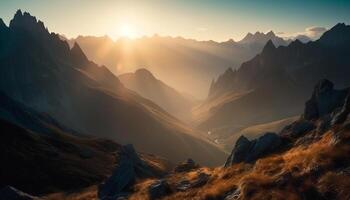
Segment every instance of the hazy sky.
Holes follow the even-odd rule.
[[[121,35],[141,36],[146,35],[150,36],[156,33],[161,35],[180,36],[202,40],[207,40],[211,39],[221,41],[231,38],[239,41],[247,32],[266,31],[272,30],[284,36],[308,32],[311,27],[322,27],[329,28],[339,22],[350,24],[350,0],[296,0],[292,1],[280,0],[247,0],[243,1],[229,0],[131,0],[124,1],[115,0],[0,0],[0,16],[7,24],[17,10],[28,11],[42,20],[51,31],[62,33],[69,37],[74,37],[78,35],[108,35],[115,39]]]

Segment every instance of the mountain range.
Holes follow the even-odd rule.
[[[217,76],[228,67],[238,68],[241,63],[252,58],[261,51],[268,40],[272,40],[276,46],[286,46],[291,40],[285,41],[271,31],[267,33],[257,32],[253,34],[250,33],[240,41],[236,42],[231,39],[225,42],[205,41],[199,41],[177,37],[164,37],[160,36],[146,37],[130,40],[126,38],[122,38],[114,42],[108,37],[80,36],[74,39],[68,40],[72,46],[76,41],[88,57],[97,63],[105,65],[114,73],[117,74],[134,71],[140,68],[145,68],[152,72],[156,77],[170,85],[174,86],[176,90],[190,94],[199,99],[203,99],[207,96],[209,84],[212,79]]]
[[[350,41],[350,26],[341,23],[336,25],[321,36],[321,38],[313,42],[303,43],[298,40],[292,42],[287,46],[275,47],[272,41],[267,42],[261,53],[256,56],[252,59],[243,63],[237,70],[228,69],[214,81],[212,82],[207,100],[195,109],[198,121],[198,127],[206,131],[225,133],[229,132],[233,133],[249,126],[282,119],[296,115],[302,111],[303,105],[314,84],[320,79],[326,78],[334,82],[337,87],[344,87],[350,85],[350,81],[347,76],[350,72],[349,63]]]
[[[117,77],[104,66],[100,66],[88,60],[77,43],[71,49],[67,42],[61,40],[58,34],[51,33],[45,28],[44,24],[28,13],[23,13],[19,10],[11,21],[8,27],[0,24],[0,91],[11,98],[41,113],[46,113],[59,121],[65,126],[84,134],[112,139],[121,144],[133,143],[138,150],[163,156],[175,162],[181,161],[189,157],[195,158],[200,162],[207,164],[219,164],[226,154],[214,144],[202,137],[200,132],[194,131],[169,114],[151,101],[140,96],[134,92],[124,87]],[[178,145],[184,148],[177,149]],[[208,160],[208,156],[213,158]]]

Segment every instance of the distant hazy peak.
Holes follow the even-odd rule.
[[[137,69],[135,72],[135,75],[140,76],[146,77],[150,77],[155,78],[153,74],[148,70],[144,68],[139,68],[141,69]]]

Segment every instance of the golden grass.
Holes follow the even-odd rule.
[[[234,190],[240,189],[240,199],[245,199],[262,200],[266,199],[285,200],[295,200],[302,199],[304,195],[311,191],[316,191],[324,196],[331,190],[336,191],[336,199],[349,199],[350,183],[349,175],[340,175],[334,172],[339,160],[346,159],[350,152],[350,142],[334,143],[335,134],[330,130],[317,140],[307,146],[297,146],[283,153],[274,155],[258,160],[254,165],[240,163],[227,168],[206,169],[208,173],[211,177],[207,184],[199,188],[194,188],[184,192],[175,192],[163,198],[167,200],[186,199],[202,200],[221,199]],[[169,185],[173,185],[181,180],[185,178],[189,180],[195,178],[196,171],[182,174],[175,174],[168,178]],[[141,189],[132,196],[134,200],[147,199],[145,189]],[[348,139],[350,135],[348,131],[343,131],[342,137]],[[317,174],[317,170],[323,170],[322,173]]]
[[[183,199],[200,200],[209,200],[222,199],[229,194],[236,190],[240,191],[240,200],[295,200],[304,199],[306,195],[321,195],[329,199],[350,199],[350,168],[339,172],[339,163],[348,162],[348,155],[350,155],[350,131],[346,130],[340,130],[337,135],[331,131],[326,133],[317,140],[307,146],[296,146],[283,153],[275,154],[259,160],[254,164],[239,163],[227,168],[202,168],[188,172],[171,174],[166,178],[174,193],[172,193],[162,199],[169,200],[179,200]],[[189,189],[185,191],[176,191],[176,185],[183,180],[193,181],[197,179],[200,172],[211,175],[209,181],[201,187]],[[155,179],[148,179],[137,183],[134,187],[134,193],[130,196],[129,200],[149,200],[148,189]],[[71,200],[78,200],[93,199],[97,196],[93,188],[82,192],[79,195],[53,196],[48,200],[64,199]]]

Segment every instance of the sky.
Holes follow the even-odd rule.
[[[340,21],[350,25],[350,0],[296,0],[292,1],[280,0],[205,0],[132,0],[45,0],[0,0],[0,17],[8,24],[17,9],[29,12],[44,22],[50,31],[63,34],[70,38],[80,35],[93,35],[100,36],[107,35],[115,39],[122,36],[134,37],[149,36],[156,34],[164,36],[179,36],[201,40],[209,40],[224,41],[229,39],[240,40],[249,32],[253,33],[257,31],[266,32],[272,30],[279,35],[285,37],[293,36],[297,34],[304,34],[317,37],[317,31],[323,31],[330,28]]]

